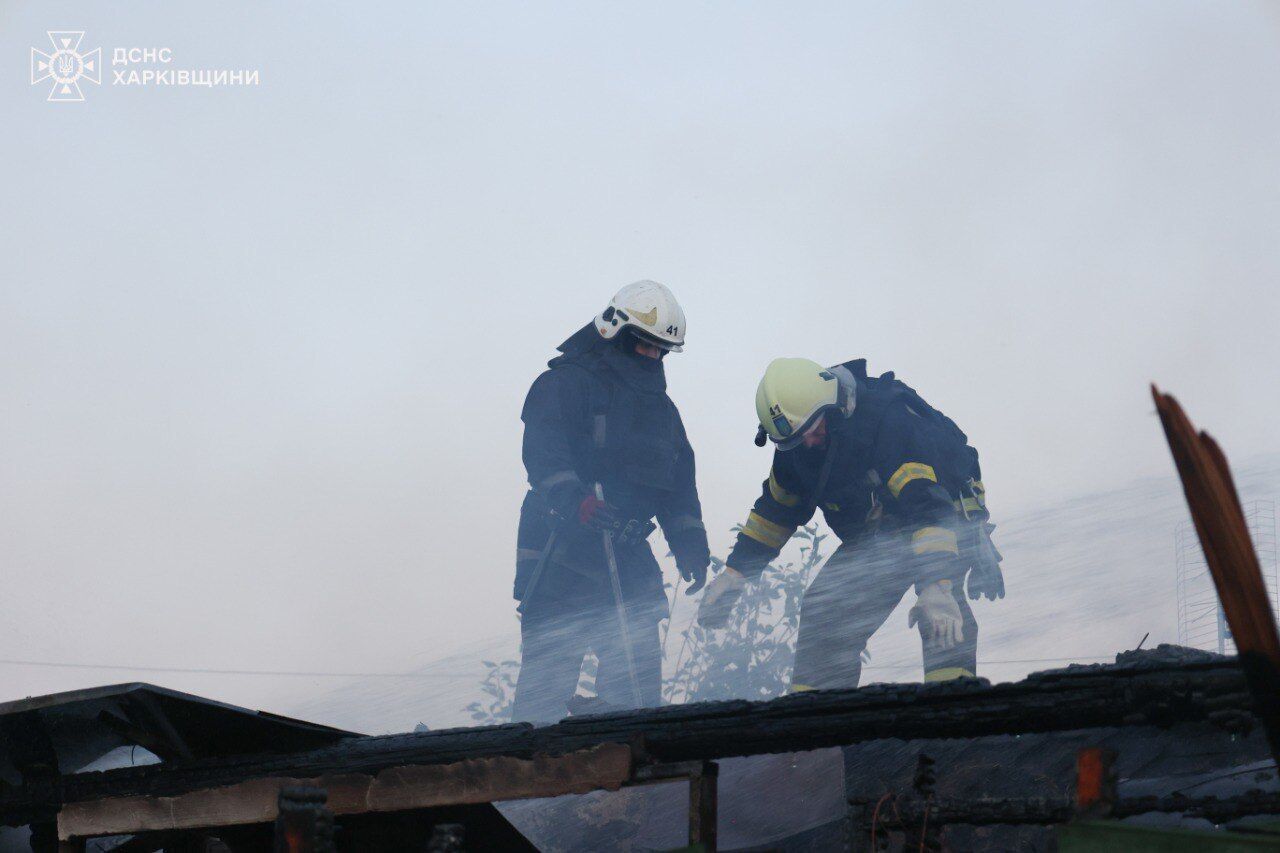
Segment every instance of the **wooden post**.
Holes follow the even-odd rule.
[[[275,823],[275,853],[335,853],[333,815],[325,806],[328,796],[324,789],[306,786],[297,786],[281,789],[278,799],[278,816]]]
[[[700,767],[689,777],[689,840],[690,846],[700,845],[705,853],[714,853],[717,849],[717,798],[718,764],[713,761],[701,762]]]

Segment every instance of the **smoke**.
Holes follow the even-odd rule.
[[[984,646],[1005,656],[1046,657],[1040,646],[1092,653],[1136,641],[1163,606],[1149,584],[1121,579],[1107,601],[1077,597],[1116,561],[1106,548],[1065,559],[1059,546],[1137,536],[1119,508],[1081,524],[1051,513],[1022,528],[1014,519],[1170,470],[1144,387],[1158,378],[1235,458],[1274,450],[1277,289],[1277,26],[1261,4],[1074,4],[972,8],[725,5],[611,8],[486,6],[315,10],[287,4],[184,8],[139,2],[126,9],[77,9],[89,44],[167,44],[192,65],[262,66],[262,86],[231,92],[93,90],[83,105],[51,105],[18,77],[0,87],[7,125],[0,152],[10,204],[0,218],[0,512],[6,599],[0,646],[11,659],[124,665],[121,671],[1,665],[10,697],[141,677],[228,701],[283,710],[330,690],[331,678],[132,673],[127,666],[396,673],[517,631],[510,594],[516,513],[524,486],[519,454],[521,397],[555,346],[625,282],[650,276],[671,286],[689,315],[689,347],[667,369],[694,447],[712,545],[722,554],[767,472],[767,454],[752,446],[754,383],[772,357],[801,354],[829,364],[865,354],[874,370],[894,369],[971,434],[1008,551],[1010,598],[977,608]],[[6,7],[0,54],[25,57],[52,24],[45,6]],[[900,611],[886,622],[903,655],[873,639],[872,666],[911,662],[913,637]],[[1156,526],[1143,571],[1162,572],[1170,554]]]

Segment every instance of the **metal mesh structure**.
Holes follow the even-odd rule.
[[[1235,650],[1194,526],[1188,521],[1176,527],[1175,538],[1177,577],[1178,630],[1179,644],[1232,655]],[[1277,540],[1274,501],[1258,500],[1243,504],[1245,519],[1260,562],[1273,615],[1280,609],[1279,586],[1277,575]]]

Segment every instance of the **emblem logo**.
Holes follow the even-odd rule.
[[[657,309],[655,307],[646,313],[641,313],[634,309],[629,309],[634,318],[645,325],[651,327],[655,325],[657,321]]]
[[[79,83],[82,79],[99,85],[101,81],[101,47],[82,54],[79,48],[85,31],[46,31],[53,46],[53,53],[47,54],[33,47],[31,51],[31,84],[35,85],[47,79],[52,79],[52,87],[47,100],[51,102],[77,102],[85,100]]]

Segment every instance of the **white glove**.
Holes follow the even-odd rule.
[[[707,585],[699,606],[697,621],[706,628],[719,628],[724,626],[746,583],[745,577],[735,569],[725,566],[723,570]]]
[[[945,650],[952,648],[964,640],[962,627],[963,619],[959,606],[952,594],[952,583],[947,579],[928,585],[919,595],[916,603],[909,612],[908,626],[912,627],[919,623],[919,629],[925,645]]]

